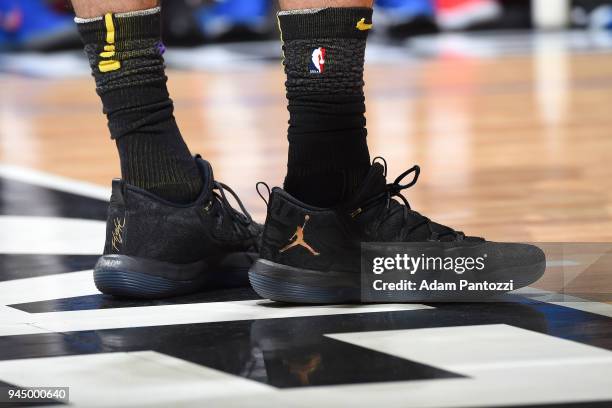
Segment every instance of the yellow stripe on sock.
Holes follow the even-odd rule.
[[[119,61],[115,60],[102,60],[104,61],[100,61],[98,66],[100,71],[101,72],[105,73],[106,72],[114,71],[120,69],[121,66]]]
[[[106,41],[107,43],[104,47],[104,52],[99,53],[101,58],[111,58],[115,56],[115,28],[112,13],[107,13],[104,17],[106,32]],[[120,61],[112,59],[106,59],[99,62],[98,67],[100,71],[104,73],[117,70],[121,68],[121,64]]]
[[[105,19],[106,33],[106,42],[109,44],[114,44],[115,40],[115,29],[113,20],[112,15],[111,13],[106,13],[104,19]]]

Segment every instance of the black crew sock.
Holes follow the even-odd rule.
[[[122,178],[128,183],[140,187],[172,202],[187,203],[196,198],[202,187],[202,181],[197,167],[183,139],[173,116],[173,103],[167,91],[165,70],[163,57],[164,47],[161,41],[160,8],[156,8],[128,13],[108,14],[103,17],[94,19],[75,19],[82,37],[96,83],[96,90],[101,98],[112,138],[116,140],[120,158]]]
[[[282,34],[288,108],[290,114],[288,134],[289,148],[287,172],[284,187],[289,193],[309,204],[324,207],[331,207],[349,199],[358,187],[370,167],[369,153],[366,140],[364,87],[363,76],[365,46],[368,32],[371,27],[372,8],[325,8],[279,12],[278,18]]]

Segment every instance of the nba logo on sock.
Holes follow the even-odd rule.
[[[326,49],[322,47],[314,48],[311,55],[311,60],[309,64],[309,73],[320,74],[324,72],[325,59]]]

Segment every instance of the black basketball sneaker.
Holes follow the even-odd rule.
[[[318,208],[302,203],[279,188],[274,188],[270,194],[259,259],[254,263],[249,272],[250,283],[260,296],[277,301],[301,303],[326,303],[357,302],[362,300],[361,283],[361,242],[406,243],[407,248],[414,247],[417,253],[430,253],[457,258],[484,252],[487,256],[486,267],[471,279],[478,281],[501,281],[509,278],[513,280],[513,289],[529,285],[541,277],[545,268],[545,255],[539,248],[528,244],[490,242],[480,238],[467,236],[462,232],[434,222],[412,209],[401,191],[416,184],[420,170],[417,165],[403,173],[392,183],[386,183],[386,163],[382,164],[375,160],[361,187],[349,202],[338,208]],[[401,185],[403,179],[411,174],[415,175],[412,181]],[[398,196],[400,203],[393,198]]]
[[[143,298],[159,298],[195,292],[205,286],[232,285],[248,284],[247,271],[257,256],[262,226],[254,222],[235,193],[226,185],[214,180],[212,169],[209,163],[196,156],[196,162],[201,172],[203,187],[201,194],[192,204],[184,205],[171,203],[144,190],[128,184],[121,180],[114,180],[108,213],[106,241],[104,252],[94,268],[94,278],[97,288],[103,293],[122,297]],[[227,200],[226,191],[234,197],[242,212],[233,208]]]

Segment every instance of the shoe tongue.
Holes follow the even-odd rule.
[[[347,207],[352,210],[360,206],[364,202],[370,198],[379,194],[385,191],[386,184],[386,179],[384,173],[384,167],[379,163],[373,163],[361,184],[361,186],[349,201]]]

